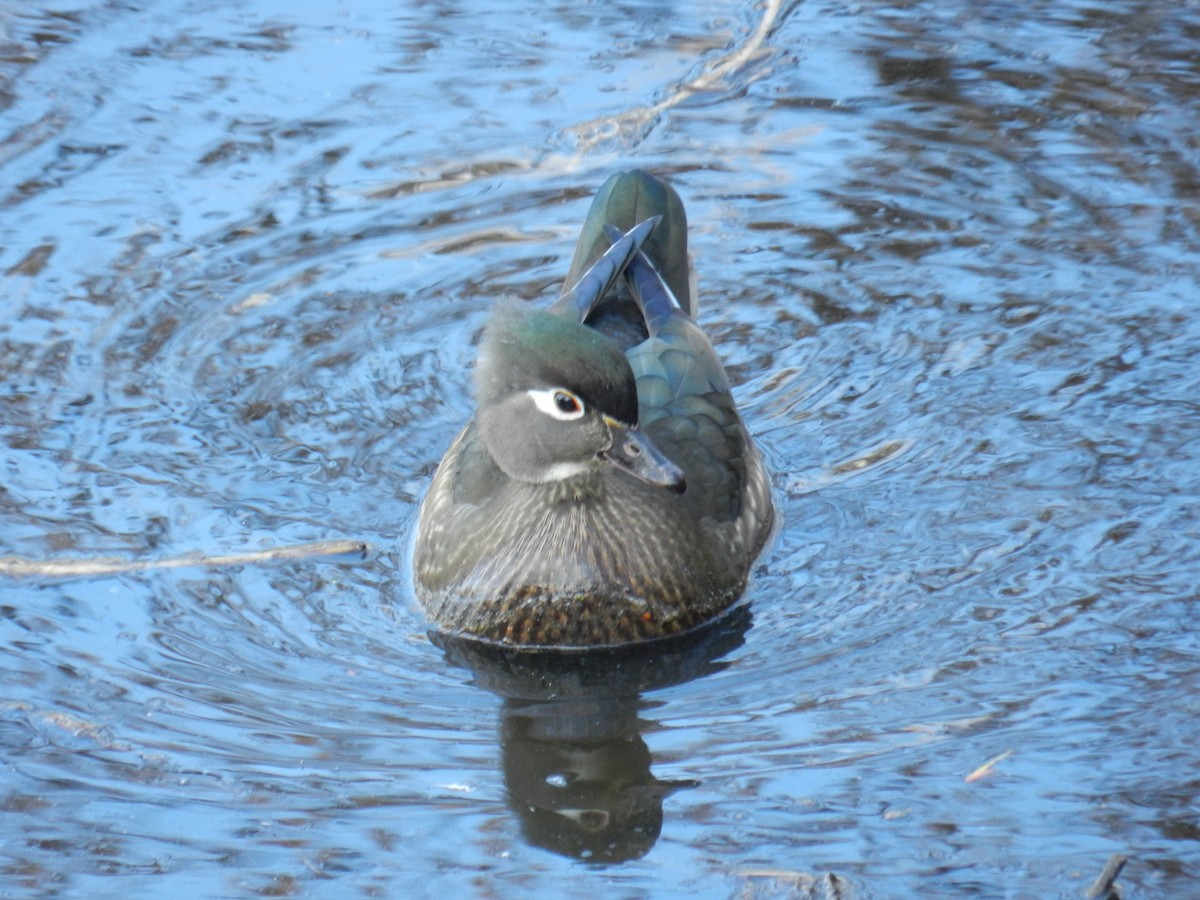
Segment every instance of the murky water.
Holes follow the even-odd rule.
[[[280,0],[56,4],[32,0],[0,10],[0,554],[31,560],[165,560],[342,539],[367,542],[369,553],[256,564],[0,577],[0,896],[645,896],[1080,897],[1114,852],[1130,857],[1118,881],[1128,897],[1190,897],[1200,873],[1200,523],[1200,289],[1200,12],[1188,3],[1064,2],[568,4],[520,9],[475,2],[297,4]],[[432,644],[407,586],[406,542],[429,473],[469,412],[473,344],[496,295],[547,301],[557,291],[591,192],[613,171],[634,164],[670,176],[689,205],[703,314],[774,471],[783,526],[751,583],[749,616],[660,656],[578,660],[543,671]]]

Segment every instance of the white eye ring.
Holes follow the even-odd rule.
[[[582,418],[585,413],[585,405],[574,393],[561,388],[531,389],[526,392],[533,401],[539,411],[559,421],[574,421]]]

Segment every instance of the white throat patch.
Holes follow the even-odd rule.
[[[589,463],[572,462],[568,463],[557,463],[544,470],[545,477],[542,483],[547,483],[566,480],[588,472],[593,467]]]

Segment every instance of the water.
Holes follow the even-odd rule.
[[[523,10],[480,3],[337,3],[304,11],[281,1],[54,4],[33,0],[0,12],[0,463],[0,553],[28,560],[165,560],[342,539],[367,542],[367,554],[200,567],[1,577],[0,896],[639,896],[1080,897],[1114,852],[1130,857],[1118,883],[1129,898],[1189,897],[1200,874],[1200,704],[1197,313],[1200,14],[1190,4],[1111,3],[575,4]],[[406,548],[420,496],[438,459],[472,408],[469,369],[491,300],[502,293],[544,302],[556,293],[591,193],[612,171],[635,164],[669,176],[689,206],[702,310],[773,471],[782,524],[749,589],[750,616],[648,665],[636,656],[537,672],[436,647],[408,587]]]

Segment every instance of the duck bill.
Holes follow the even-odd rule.
[[[645,433],[610,419],[606,421],[612,433],[612,446],[601,455],[615,467],[647,483],[679,493],[685,492],[686,483],[683,471],[668,458],[656,447]]]

